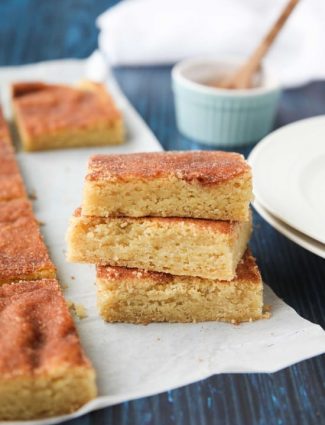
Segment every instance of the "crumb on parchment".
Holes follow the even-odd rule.
[[[81,304],[73,302],[74,301],[68,300],[67,299],[67,304],[70,311],[74,316],[81,320],[87,317],[88,317],[88,315],[85,306]]]
[[[271,315],[272,306],[267,304],[265,306],[264,304],[262,318],[264,319],[268,319],[272,316]]]
[[[33,190],[29,193],[28,194],[29,199],[33,201],[38,199],[37,198],[36,192],[37,191]]]

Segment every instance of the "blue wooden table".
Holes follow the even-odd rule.
[[[325,356],[319,356],[273,374],[235,374],[218,375],[194,384],[162,394],[129,402],[89,414],[77,420],[69,421],[69,425],[213,425],[283,425],[325,424]],[[101,0],[0,0],[0,65],[14,65],[66,57],[87,57],[97,46],[96,16],[117,1]],[[273,290],[304,317],[325,327],[325,261],[299,247],[282,236],[254,213],[255,227],[252,246],[265,280]],[[166,149],[191,149],[204,147],[181,136],[176,129],[170,82],[170,67],[150,67],[146,68],[117,68],[115,74],[123,90]],[[325,114],[325,82],[315,82],[298,89],[285,91],[281,99],[276,126],[280,126],[298,119],[319,114]],[[252,146],[238,150],[247,156]]]

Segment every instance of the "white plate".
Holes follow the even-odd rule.
[[[325,245],[311,238],[291,227],[274,216],[268,211],[255,199],[253,206],[256,211],[273,227],[286,237],[300,246],[313,253],[325,259]]]
[[[260,204],[276,217],[303,233],[320,242],[325,243],[325,115],[296,122],[280,129],[272,133],[262,140],[253,150],[248,159],[253,169],[254,183],[254,193]]]

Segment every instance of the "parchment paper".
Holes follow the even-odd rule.
[[[34,202],[34,209],[38,219],[44,223],[42,229],[53,260],[57,266],[60,281],[68,286],[65,293],[67,299],[83,304],[87,310],[88,317],[76,322],[84,348],[97,370],[99,397],[73,414],[62,417],[20,423],[27,424],[52,424],[79,416],[87,412],[128,400],[154,394],[200,380],[216,373],[273,372],[299,361],[325,352],[325,334],[321,327],[301,318],[296,312],[277,297],[269,288],[265,285],[265,302],[272,305],[272,317],[268,320],[263,320],[238,326],[220,323],[188,324],[155,324],[147,325],[107,324],[98,318],[95,303],[95,266],[70,264],[65,261],[65,236],[69,218],[75,208],[80,205],[83,181],[88,157],[95,152],[123,152],[153,150],[161,149],[155,138],[121,94],[110,76],[108,83],[124,113],[129,131],[128,144],[117,148],[76,149],[35,153],[19,153],[18,158],[29,191],[36,193],[37,198]],[[0,70],[0,79],[4,101],[9,102],[5,86],[9,80],[44,79],[51,81],[71,82],[80,78],[86,70],[83,61],[57,61],[52,63]],[[7,103],[7,113],[11,114]]]

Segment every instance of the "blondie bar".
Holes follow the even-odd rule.
[[[95,372],[82,350],[75,326],[56,280],[47,280],[43,280],[5,284],[0,287],[0,420],[22,420],[61,415],[74,411],[96,396]]]
[[[185,218],[162,218],[158,217],[134,218],[104,218],[83,216],[79,208],[71,220],[67,236],[68,242],[68,260],[72,262],[82,262],[115,266],[132,267],[181,275],[199,276],[205,278],[230,280],[234,278],[236,267],[246,248],[251,232],[251,221],[242,222],[219,221]]]
[[[35,219],[32,210],[30,201],[22,199],[18,199],[0,203],[0,285],[6,283],[19,280],[30,280],[55,277],[55,268],[49,257],[47,249],[40,233],[38,224]]]
[[[263,287],[261,277],[255,261],[248,249],[237,267],[235,279],[228,281],[204,279],[198,277],[182,276],[119,267],[97,266],[97,300],[100,313],[104,320],[111,322],[145,323],[156,322],[192,322],[209,321],[244,322],[262,318],[263,298]]]
[[[208,219],[245,221],[249,220],[249,204],[252,199],[252,179],[250,167],[241,154],[217,151],[193,151],[189,152],[168,152],[113,155],[94,155],[90,160],[84,187],[83,214],[98,216],[117,216],[140,217],[147,216],[204,218]]]
[[[25,150],[30,151],[80,146],[108,145],[124,143],[124,130],[122,117],[113,100],[106,90],[104,85],[86,81],[75,87],[60,85],[52,85],[39,82],[30,82],[13,84],[13,106],[16,124]]]

